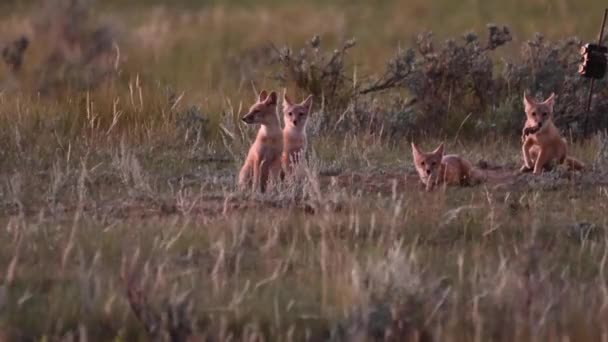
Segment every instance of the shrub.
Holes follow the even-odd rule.
[[[346,62],[348,51],[356,45],[356,41],[353,39],[346,42],[340,48],[328,53],[321,50],[321,40],[320,36],[315,36],[305,47],[297,52],[288,47],[276,49],[280,68],[278,79],[286,86],[295,86],[304,92],[312,94],[317,99],[323,99],[326,107],[331,110],[338,110],[346,107],[354,93],[353,80],[349,75],[352,69]]]
[[[279,59],[282,64],[281,81],[287,85],[293,84],[304,92],[309,92],[323,99],[322,126],[325,131],[353,132],[363,130],[368,133],[380,134],[395,138],[410,135],[415,132],[434,136],[454,133],[464,128],[468,131],[490,130],[514,136],[519,135],[523,119],[521,99],[524,90],[538,97],[547,97],[552,91],[559,95],[555,110],[555,121],[559,128],[577,136],[585,136],[585,122],[595,129],[608,129],[608,118],[602,114],[608,112],[608,91],[603,80],[599,82],[590,113],[585,112],[589,81],[576,74],[577,66],[580,60],[579,49],[582,42],[575,37],[551,42],[539,34],[523,43],[519,56],[512,59],[495,62],[494,51],[512,41],[512,35],[508,27],[489,24],[486,43],[473,33],[468,33],[457,39],[449,39],[438,45],[430,32],[418,35],[414,48],[398,50],[379,77],[359,76],[362,82],[355,82],[348,76],[354,72],[346,60],[348,50],[354,47],[354,42],[349,42],[329,56],[320,52],[320,39],[316,36],[306,48],[296,55],[287,48],[282,51]],[[393,90],[406,90],[395,99]],[[378,95],[388,90],[388,95]]]

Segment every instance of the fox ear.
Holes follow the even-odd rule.
[[[413,154],[414,159],[418,159],[422,154],[416,146],[414,142],[411,142],[412,152],[412,156]]]
[[[526,113],[535,103],[534,98],[533,100],[524,90],[523,101]]]
[[[542,103],[548,106],[553,110],[553,108],[555,101],[555,93],[551,93],[551,95]]]
[[[444,150],[444,143],[442,142],[433,152],[433,154],[443,156]]]
[[[266,100],[268,96],[268,94],[266,90],[262,90],[259,94],[258,99],[259,102],[262,102]]]
[[[265,103],[268,105],[276,105],[278,97],[276,92],[272,90],[265,100]]]
[[[313,100],[313,96],[311,93],[301,104],[302,106],[306,107],[309,113],[312,107]]]
[[[283,107],[292,106],[292,102],[288,95],[287,94],[287,89],[284,89],[283,102]]]

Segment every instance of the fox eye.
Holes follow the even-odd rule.
[[[536,116],[536,112],[532,112],[532,116]]]
[[[423,162],[422,160],[421,165],[424,166],[425,164],[424,160]]]
[[[543,112],[542,116],[545,117],[549,114],[547,112]]]
[[[434,160],[431,165],[434,166],[436,165],[436,163]]]
[[[293,112],[288,112],[288,115],[291,116],[293,115]]]

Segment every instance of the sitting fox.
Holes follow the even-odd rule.
[[[555,100],[555,95],[553,92],[544,102],[537,102],[524,93],[524,103],[526,118],[526,122],[522,134],[523,145],[522,148],[524,163],[520,170],[522,172],[528,172],[532,171],[535,175],[539,174],[544,170],[550,169],[552,162],[556,161],[560,164],[565,163],[570,170],[580,170],[584,169],[584,164],[573,157],[568,156],[568,148],[566,140],[562,137],[552,120]]]
[[[259,95],[257,102],[253,105],[248,112],[241,120],[248,124],[261,124],[255,141],[250,148],[247,157],[239,174],[239,185],[242,189],[253,175],[253,184],[255,190],[259,185],[261,192],[265,192],[268,180],[270,176],[274,177],[279,175],[281,170],[281,156],[283,149],[283,138],[280,123],[276,113],[277,99],[277,94],[273,90],[269,95],[264,89]]]
[[[283,109],[285,126],[283,130],[283,137],[284,145],[282,157],[282,164],[286,174],[290,174],[294,165],[298,163],[305,156],[307,145],[306,125],[311,109],[313,96],[309,95],[305,100],[300,103],[292,103],[285,90],[283,101]]]
[[[469,161],[457,155],[444,155],[444,145],[442,142],[433,152],[425,153],[420,151],[413,142],[411,144],[414,163],[419,176],[427,191],[432,190],[435,186],[440,184],[453,185],[470,185],[478,183],[486,179],[484,175],[480,170],[474,168]]]

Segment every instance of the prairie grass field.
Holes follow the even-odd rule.
[[[605,80],[598,81],[590,112],[584,110],[589,82],[577,75],[579,45],[596,40],[605,3],[594,0],[435,1],[409,0],[350,1],[154,0],[4,0],[0,8],[0,341],[608,341],[608,332],[608,148],[608,88]],[[263,88],[300,99],[315,96],[308,126],[309,152],[293,179],[272,182],[267,193],[237,188],[237,175],[257,130],[240,120]],[[568,142],[571,154],[585,163],[585,171],[569,171],[560,166],[540,175],[522,174],[521,130],[525,120],[522,99],[524,90],[539,99],[557,93],[554,122]],[[479,185],[425,190],[413,166],[411,141],[428,152],[444,141],[447,152],[461,155],[489,174],[500,175]]]

